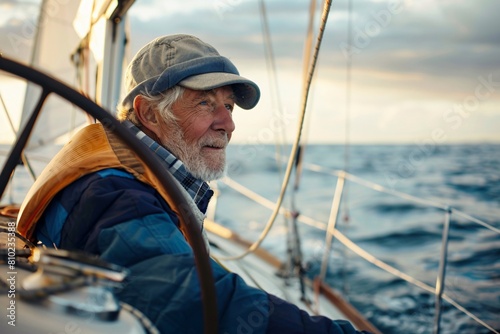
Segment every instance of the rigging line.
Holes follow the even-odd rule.
[[[275,144],[276,150],[275,159],[278,171],[278,179],[282,180],[282,166],[278,158],[279,156],[283,154],[284,145],[286,142],[285,127],[282,121],[283,119],[282,105],[279,91],[276,67],[274,53],[272,45],[271,36],[268,21],[266,8],[264,0],[259,1],[260,16],[261,20],[261,27],[263,36],[265,56],[267,69],[270,74],[269,79],[270,80],[271,96],[275,96],[277,98],[271,100],[273,106],[272,110],[276,114],[276,118],[281,121],[279,135],[281,136],[280,140],[275,137]]]
[[[345,173],[344,177],[349,180],[365,187],[376,191],[385,193],[427,206],[438,208],[443,210],[447,210],[448,206],[437,202],[425,199],[419,198],[415,196],[401,192],[396,190],[390,189],[378,184],[361,178],[355,175],[349,173]],[[336,170],[332,170],[328,169],[316,164],[309,164],[304,164],[307,168],[313,171],[329,174],[338,177],[344,171]]]
[[[14,126],[14,125],[10,116],[10,114],[7,108],[1,93],[0,94],[0,99],[11,129],[16,137],[18,133]],[[20,157],[29,174],[34,181],[36,177],[36,176],[32,167],[27,159],[26,154],[23,152]],[[10,198],[11,202],[13,202],[13,197],[12,195],[13,187],[9,190],[11,191]],[[13,179],[14,175],[15,174],[12,174],[11,179]]]
[[[499,234],[500,234],[500,229],[493,226],[474,217],[469,215],[464,212],[461,211],[454,208],[451,208],[452,212],[456,215],[460,216],[471,221],[484,227],[490,230]]]
[[[348,0],[348,25],[347,44],[346,67],[346,86],[345,109],[345,139],[344,162],[344,171],[348,172],[350,160],[349,149],[350,151],[350,124],[351,102],[351,81],[352,59],[351,51],[352,37],[352,0]]]
[[[28,173],[31,177],[33,181],[36,181],[36,177],[37,178],[34,170],[24,151],[23,151],[20,157],[22,162],[26,169]]]
[[[271,74],[269,78],[271,82],[270,85],[272,91],[271,94],[277,98],[271,100],[277,105],[276,111],[278,120],[283,120],[283,109],[280,95],[279,91],[277,73],[274,53],[272,45],[271,35],[269,27],[266,8],[264,0],[261,0],[259,4],[260,13],[262,30],[264,43],[264,47],[266,58],[266,65],[270,74]],[[282,123],[280,126],[281,143],[286,143],[286,136],[284,124]]]
[[[6,115],[8,121],[11,129],[14,135],[17,135],[17,132],[15,128],[6,105],[3,98],[2,94],[0,92],[0,99],[1,103]]]
[[[456,308],[461,311],[474,320],[489,330],[493,333],[498,334],[500,334],[500,331],[496,330],[472,313],[460,304],[445,294],[443,294],[443,299],[450,303],[452,305]]]
[[[262,206],[272,210],[276,207],[276,203],[256,193],[230,178],[229,176],[225,176],[221,181],[225,184],[231,188]],[[291,215],[291,211],[283,207],[279,207],[279,213],[285,215]]]
[[[345,106],[345,126],[344,155],[344,170],[347,174],[349,170],[350,164],[350,126],[351,104],[351,92],[352,56],[351,52],[352,42],[352,15],[353,7],[352,0],[348,0],[347,36],[346,74],[345,83],[346,87]],[[346,226],[349,222],[350,217],[349,214],[349,184],[348,182],[344,185],[342,206],[343,216],[342,222],[343,221]],[[348,292],[348,284],[346,270],[346,260],[347,254],[342,252],[342,267],[343,291],[346,295]]]
[[[345,173],[344,177],[364,187],[380,192],[385,193],[413,202],[426,206],[432,207],[445,210],[448,206],[441,205],[429,200],[423,199],[401,192],[388,189],[373,182],[365,180],[351,174]],[[226,177],[222,182],[259,204],[270,209],[275,206],[273,202],[257,194],[228,177]],[[500,229],[497,228],[481,220],[455,208],[452,208],[452,212],[456,215],[460,216],[499,234],[500,234]],[[315,164],[305,164],[306,168],[312,171],[328,174],[338,177],[342,171],[330,170]],[[309,219],[305,216],[300,216],[299,221],[308,225],[322,230],[326,230],[326,224]],[[281,207],[279,213],[291,215],[291,211]]]
[[[273,225],[282,203],[284,195],[286,191],[291,174],[300,141],[309,91],[317,60],[318,55],[331,5],[331,0],[325,0],[321,21],[321,23],[313,57],[313,59],[307,82],[308,83],[304,91],[302,106],[302,111],[300,116],[296,138],[293,145],[292,151],[289,158],[281,190],[276,205],[270,218],[266,226],[257,241],[255,242],[242,254],[224,259],[225,260],[235,260],[240,259],[257,249],[261,244],[269,232]]]
[[[221,181],[227,185],[242,194],[248,198],[253,200],[257,203],[267,208],[272,209],[275,204],[271,201],[245,187],[228,177],[227,177]],[[480,225],[496,233],[500,234],[500,229],[496,228],[489,224],[479,219],[469,215],[452,207],[453,214],[460,216]],[[300,215],[299,219],[302,223],[321,230],[326,230],[327,227],[325,223],[320,222],[306,216]],[[388,193],[397,197],[401,197],[410,201],[414,201],[416,198],[410,195],[406,196],[399,196],[402,194],[407,195],[403,193],[398,194]],[[286,215],[291,215],[292,212],[281,206],[279,213]],[[359,184],[377,191],[384,192],[383,190],[373,188],[368,184],[359,182]],[[422,202],[417,200],[418,203],[433,207],[437,206],[432,205],[427,201]],[[350,178],[346,172],[346,178]],[[368,183],[372,182],[366,181]]]
[[[295,271],[299,279],[301,295],[302,300],[307,301],[307,298],[305,294],[305,287],[304,278],[305,270],[302,264],[303,260],[302,258],[301,243],[298,229],[297,220],[299,213],[296,203],[296,195],[299,188],[303,157],[305,147],[302,143],[298,148],[295,163],[295,177],[293,190],[291,194],[290,204],[293,213],[291,223],[287,234],[291,248],[288,254],[289,256],[289,267],[288,269],[292,275]],[[312,50],[312,46],[314,31],[314,21],[316,9],[316,0],[310,0],[309,13],[309,18],[306,42],[304,48],[303,77],[303,82],[304,86],[307,86],[307,77]]]
[[[332,230],[334,231],[329,231],[333,236],[353,252],[367,261],[389,273],[404,280],[417,286],[433,294],[435,293],[435,289],[429,285],[416,279],[411,276],[380,260],[371,254],[360,247],[338,230]]]
[[[0,174],[0,201],[2,198],[5,190],[11,175],[14,171],[16,167],[26,145],[29,139],[29,136],[32,131],[35,124],[36,120],[45,101],[50,93],[48,90],[43,89],[40,95],[37,103],[31,114],[24,124],[22,125],[22,129],[17,136],[14,144]]]
[[[357,245],[351,240],[339,231],[335,230],[331,232],[337,240],[338,240],[348,248],[362,258],[387,272],[408,282],[430,293],[435,294],[435,288],[409,275],[402,272],[388,264],[380,260]],[[497,333],[494,329],[446,294],[444,292],[442,296],[444,300],[445,300],[474,320],[485,327]]]
[[[449,206],[443,204],[435,201],[424,199],[399,191],[388,189],[378,184],[361,178],[349,173],[345,173],[345,178],[362,186],[371,189],[375,191],[384,193],[426,206],[448,211]],[[451,208],[452,212],[457,215],[469,220],[499,234],[500,234],[500,229],[493,226],[483,221],[455,208]],[[318,165],[310,164],[306,166],[313,171],[326,173],[338,177],[342,171],[332,170],[328,170]]]
[[[37,23],[36,27],[38,27],[36,30],[34,43],[32,47],[30,63],[32,65],[34,64],[36,59],[38,59],[39,55],[40,41],[40,28],[44,23],[46,19],[46,11],[43,10],[48,3],[48,0],[43,0],[40,9]],[[24,94],[23,109],[21,112],[20,126],[24,126],[26,122],[28,122],[26,113],[29,112],[26,103],[30,95],[33,94],[33,84],[27,83]],[[23,149],[19,156],[28,173],[34,181],[36,179],[36,175]],[[17,138],[18,134],[17,131],[14,130]],[[42,96],[43,92],[39,95]]]
[[[276,67],[269,26],[265,2],[261,0],[259,4],[261,23],[261,27],[264,43],[264,47],[267,70],[270,74],[269,79],[270,80],[271,96],[277,97],[275,99],[271,99],[273,112],[276,116],[277,120],[281,121],[278,132],[280,137],[274,136],[275,140],[275,155],[274,159],[277,167],[278,180],[282,180],[282,164],[279,158],[284,154],[284,147],[286,140],[285,127],[283,121],[283,117],[282,106],[279,91]],[[289,233],[287,233],[286,248],[289,260],[291,258],[291,254],[293,247]],[[288,216],[284,215],[283,217],[284,223],[288,230],[289,223]],[[284,266],[283,270],[286,270],[286,266],[291,269],[290,263]],[[288,277],[285,272],[285,277]],[[278,183],[280,186],[281,181]]]
[[[311,0],[309,8],[309,19],[307,32],[307,36],[304,48],[303,76],[304,87],[307,87],[308,70],[309,70],[311,59],[311,55],[313,51],[312,44],[314,36],[314,20],[316,9],[316,0]],[[303,144],[301,144],[298,150],[297,154],[295,176],[295,183],[294,190],[297,190],[300,182],[300,178],[302,173],[302,159],[304,154],[305,148]],[[294,210],[294,195],[292,195],[292,207]],[[310,127],[306,126],[306,131]],[[305,139],[308,136],[304,136]]]
[[[415,196],[398,191],[386,188],[373,182],[363,179],[352,174],[346,173],[345,177],[351,181],[368,188],[372,189],[376,191],[385,193],[420,204],[426,206],[432,207],[444,210],[448,210],[449,206],[435,201],[419,198]],[[493,231],[500,234],[500,229],[496,228],[489,224],[452,207],[452,211],[458,215]],[[331,171],[333,175],[337,175],[335,171]]]
[[[31,53],[30,61],[30,65],[34,65],[36,61],[39,57],[41,47],[40,43],[41,35],[41,30],[45,25],[46,20],[54,19],[55,18],[46,17],[47,11],[44,10],[49,1],[47,0],[43,0],[40,6],[40,9],[36,26],[37,28],[35,33],[34,40]],[[34,85],[28,82],[25,91],[24,95],[23,109],[21,114],[21,118],[20,125],[24,125],[25,120],[26,116],[30,111],[26,104],[30,95],[33,94]]]
[[[102,13],[94,18],[94,14],[96,11],[96,1],[93,1],[92,4],[89,18],[89,26],[86,35],[81,39],[77,48],[72,55],[73,63],[75,65],[77,80],[79,86],[78,89],[81,94],[94,101],[96,101],[96,91],[92,98],[90,94],[90,62],[91,54],[90,45],[92,40],[93,30],[94,27],[101,17]],[[88,124],[96,123],[96,119],[85,113]],[[73,126],[71,132],[76,128]],[[95,90],[97,90],[96,86]]]
[[[375,191],[384,193],[426,206],[432,207],[444,210],[448,210],[448,206],[438,202],[421,198],[405,193],[387,188],[374,182],[363,179],[350,173],[346,173],[340,170],[332,170],[316,164],[308,163],[304,163],[304,167],[310,171],[339,177],[342,172],[345,178],[362,186]],[[484,221],[470,215],[453,207],[452,209],[453,213],[463,218],[467,219],[492,231],[500,234],[500,229],[493,226]],[[308,225],[314,226],[314,224],[310,224]],[[321,229],[322,227],[315,226]],[[285,157],[281,158],[285,160]]]
[[[435,293],[435,289],[429,285],[413,278],[406,274],[378,259],[357,245],[338,230],[334,230],[334,237],[348,248],[361,257],[382,269],[392,274],[433,294]],[[265,207],[272,209],[274,206],[272,202],[248,189],[228,177],[227,177],[222,180],[225,184],[258,203]],[[470,317],[477,322],[491,330],[491,327],[478,318],[473,314],[444,293],[442,298]],[[327,225],[307,216],[301,215],[298,219],[303,223],[309,226],[325,231],[327,230]],[[292,213],[284,208],[280,208],[280,214],[289,214]],[[455,214],[459,213],[460,211],[452,209]],[[472,220],[479,221],[473,217],[468,216]],[[370,260],[375,258],[375,263]],[[493,332],[499,334],[496,330]]]

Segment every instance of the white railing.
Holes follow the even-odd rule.
[[[435,308],[434,333],[440,333],[441,303],[443,299],[475,321],[489,330],[493,333],[500,334],[500,333],[445,293],[445,281],[449,235],[449,231],[452,215],[459,216],[465,218],[494,232],[500,234],[500,229],[456,209],[433,201],[420,198],[401,192],[393,190],[343,171],[326,169],[320,166],[312,164],[304,164],[304,167],[312,171],[324,173],[337,177],[337,184],[328,223],[321,222],[302,214],[298,216],[298,221],[311,227],[325,231],[325,244],[319,278],[324,281],[327,270],[332,242],[334,238],[360,257],[392,275],[435,295]],[[438,273],[435,288],[403,272],[384,262],[360,247],[341,232],[335,228],[344,187],[346,180],[350,181],[369,189],[388,194],[425,206],[437,208],[444,212],[444,223],[442,235],[441,250]],[[252,191],[228,177],[222,180],[222,182],[239,193],[261,205],[271,210],[275,207],[275,203]],[[290,216],[293,212],[281,207],[278,213]]]

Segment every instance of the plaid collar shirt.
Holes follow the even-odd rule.
[[[165,148],[148,136],[130,121],[126,121],[122,123],[133,132],[135,136],[149,147],[165,164],[170,173],[179,181],[182,186],[188,193],[202,212],[205,212],[209,201],[213,193],[208,184],[202,180],[195,178],[186,168],[183,163]]]

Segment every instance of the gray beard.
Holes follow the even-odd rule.
[[[219,179],[225,176],[226,174],[225,151],[223,156],[224,161],[222,167],[217,169],[213,169],[208,167],[198,153],[199,149],[198,145],[186,143],[182,131],[176,123],[172,128],[166,141],[161,143],[164,146],[175,156],[181,161],[182,161],[187,170],[196,178],[200,179],[206,182]]]

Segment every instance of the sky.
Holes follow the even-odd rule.
[[[500,1],[492,0],[387,0],[370,0],[352,1],[352,10],[349,16],[348,0],[334,1],[328,18],[314,79],[310,92],[302,139],[311,143],[406,143],[423,145],[489,142],[500,143],[500,19]],[[131,38],[130,51],[132,55],[146,43],[158,36],[177,33],[193,34],[216,47],[221,54],[231,59],[242,75],[256,82],[261,88],[261,99],[257,107],[249,111],[238,109],[233,113],[236,126],[233,143],[271,143],[284,140],[292,142],[296,136],[303,92],[303,57],[309,17],[309,0],[267,0],[265,5],[276,70],[273,78],[264,46],[260,0],[185,0],[181,1],[137,0],[129,12]],[[29,59],[29,43],[14,45],[7,38],[9,32],[23,32],[26,37],[34,36],[26,22],[35,22],[39,0],[3,1],[0,5],[0,47],[3,54],[25,61]],[[22,88],[4,78],[0,78],[0,92],[9,109],[15,109]],[[10,135],[3,109],[0,105],[1,141]],[[316,34],[323,3],[318,2],[316,7],[315,28]],[[68,0],[53,0],[61,6]],[[348,27],[350,22],[352,34],[349,40]],[[277,78],[277,92],[273,80]]]

